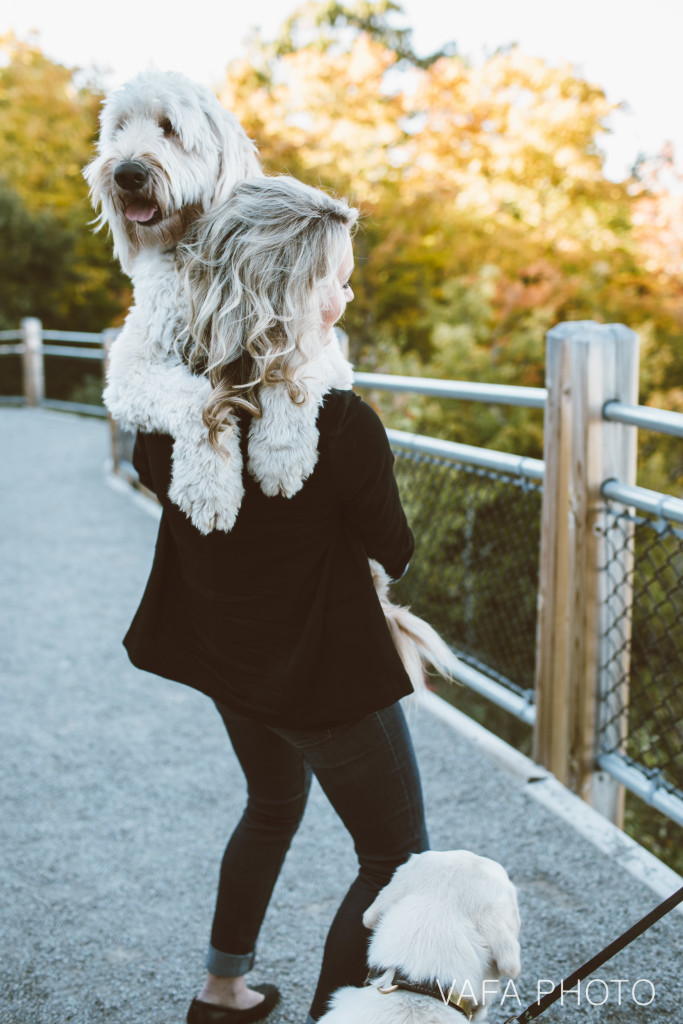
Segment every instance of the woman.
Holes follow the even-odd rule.
[[[313,772],[353,838],[360,868],[331,925],[308,1022],[320,1018],[335,988],[364,981],[367,935],[361,915],[407,856],[427,848],[420,782],[411,742],[398,701],[412,689],[394,646],[373,583],[367,559],[376,559],[393,579],[403,575],[414,548],[393,475],[393,457],[380,419],[332,371],[322,387],[306,373],[321,373],[321,354],[336,349],[332,328],[351,299],[352,231],[358,213],[345,203],[284,176],[239,182],[227,203],[198,222],[181,254],[190,309],[183,353],[192,370],[208,374],[214,389],[203,417],[213,443],[242,466],[242,493],[233,530],[202,535],[168,498],[173,439],[164,435],[138,435],[134,460],[142,482],[159,496],[163,510],[153,567],[144,597],[124,642],[134,665],[202,690],[215,701],[247,780],[248,803],[224,853],[204,986],[188,1012],[188,1024],[231,1024],[262,1019],[278,1001],[275,986],[247,987],[245,976],[253,965],[258,932],[287,849],[302,817]],[[257,480],[252,445],[256,424],[271,470],[277,470],[281,418],[267,418],[284,398],[289,408],[307,410],[317,400],[315,467],[292,497],[266,495]]]

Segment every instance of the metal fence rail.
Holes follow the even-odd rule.
[[[42,330],[42,349],[43,355],[100,361],[104,361],[105,355],[102,342],[102,334],[91,332],[72,332],[52,330]],[[48,344],[54,341],[58,344]]]
[[[46,357],[52,358],[86,360],[103,365],[105,358],[105,338],[111,331],[93,332],[46,330],[38,319],[29,317],[22,321],[21,329],[0,331],[0,356],[21,356],[23,384],[23,396],[0,394],[0,403],[13,404],[24,399],[29,404],[78,414],[107,417],[103,405],[46,396]],[[47,381],[54,388],[53,373],[57,364],[51,363]]]
[[[408,376],[358,372],[354,374],[354,380],[357,387],[398,392],[408,392],[433,397],[439,397],[532,408],[544,408],[547,396],[546,389],[526,387],[412,377]]]
[[[605,420],[634,426],[683,438],[683,414],[671,411],[657,409],[645,406],[630,405],[611,400],[603,408],[603,415]]]

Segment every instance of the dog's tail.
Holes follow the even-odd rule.
[[[384,568],[377,562],[371,559],[370,564],[374,584],[394,643],[415,691],[419,692],[425,689],[425,673],[429,667],[450,681],[455,681],[458,673],[459,660],[433,627],[404,607],[393,604],[389,597],[389,588],[390,580]]]

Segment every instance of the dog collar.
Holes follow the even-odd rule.
[[[386,977],[391,970],[392,976],[391,982],[373,986],[382,994],[387,994],[399,990],[409,991],[436,999],[443,1005],[447,1006],[461,1013],[471,1022],[477,1008],[476,1004],[466,1007],[463,1002],[463,996],[458,994],[451,990],[446,994],[438,981],[423,983],[417,983],[412,981],[397,968],[382,969],[370,968],[365,982],[366,986]],[[467,1002],[471,1004],[469,998]]]

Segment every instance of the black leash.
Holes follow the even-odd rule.
[[[656,907],[600,952],[585,963],[541,999],[533,1003],[519,1015],[510,1016],[504,1023],[527,1024],[539,1016],[565,992],[570,990],[579,982],[589,975],[644,932],[662,917],[683,901],[683,887]]]

